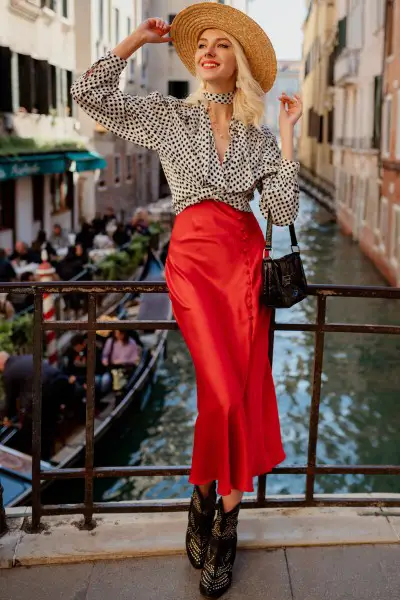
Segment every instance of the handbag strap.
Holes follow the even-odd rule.
[[[271,252],[272,248],[272,215],[270,209],[268,213],[266,232],[265,251]],[[292,250],[293,252],[295,247],[299,253],[299,249],[295,229],[293,224],[289,225],[289,229],[291,241]]]

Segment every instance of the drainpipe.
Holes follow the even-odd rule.
[[[0,535],[1,535],[6,532],[7,528],[6,523],[6,519],[4,507],[3,502],[3,488],[0,480]]]

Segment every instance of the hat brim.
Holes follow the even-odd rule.
[[[243,12],[230,6],[212,2],[202,2],[188,7],[179,12],[174,19],[171,28],[170,35],[178,55],[192,75],[196,75],[195,56],[198,40],[201,33],[207,29],[219,29],[233,36],[241,45],[249,63],[252,74],[265,93],[271,89],[275,81],[277,70],[277,61],[275,52],[269,37],[255,21]]]

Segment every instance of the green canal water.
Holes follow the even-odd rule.
[[[329,333],[325,338],[319,434],[316,460],[321,464],[400,464],[400,400],[399,337],[385,335]],[[96,466],[129,465],[190,465],[193,426],[196,418],[196,390],[194,373],[189,354],[178,332],[170,332],[168,339],[168,353],[142,411],[129,414],[122,425],[96,453]],[[342,235],[325,210],[303,194],[296,229],[309,282],[323,284],[385,285],[385,281],[352,240]],[[309,416],[312,388],[314,337],[312,333],[276,332],[273,371],[277,393],[284,447],[287,455],[286,464],[305,464],[307,457]],[[186,477],[146,477],[99,480],[95,482],[95,501],[189,497],[191,489]],[[394,301],[381,300],[328,298],[327,322],[400,324],[400,305]],[[400,492],[400,478],[392,476],[325,475],[316,477],[316,492],[322,493],[381,492]],[[288,475],[268,475],[267,480],[267,493],[304,493],[306,476]],[[309,298],[290,310],[277,310],[277,322],[314,322],[316,305],[315,298]],[[83,488],[79,482],[69,483],[67,487],[55,487],[44,495],[46,500],[66,502],[82,501]],[[274,228],[274,249],[278,255],[290,251],[288,228]],[[265,232],[265,223],[254,206],[255,212]]]

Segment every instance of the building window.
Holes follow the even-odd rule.
[[[0,46],[0,79],[1,83],[0,106],[0,112],[12,112],[13,108],[12,97],[12,73],[11,52],[9,48],[7,47]]]
[[[328,113],[328,126],[327,141],[329,144],[333,144],[334,136],[334,108],[332,108]]]
[[[55,8],[56,0],[41,0],[41,8],[43,8],[45,7],[53,11],[55,11]]]
[[[189,93],[189,81],[168,81],[168,95],[173,96],[179,99],[183,99],[187,97]]]
[[[121,178],[121,159],[120,155],[115,155],[114,158],[114,180],[116,185],[120,184]]]
[[[393,226],[392,233],[391,256],[392,260],[398,267],[400,264],[400,205],[395,204],[393,207]]]
[[[65,17],[63,18],[68,19],[69,15],[69,5],[68,7],[69,0],[62,0],[62,17]]]
[[[98,24],[98,36],[101,40],[102,39],[104,34],[104,0],[99,0]]]
[[[381,199],[379,210],[379,230],[381,242],[381,250],[386,253],[388,249],[388,202],[387,198],[383,197]]]
[[[44,60],[33,60],[34,68],[35,92],[34,103],[34,107],[39,114],[45,115],[49,114],[50,104],[50,70],[48,62]]]
[[[386,2],[387,7],[386,20],[386,41],[385,56],[388,57],[392,56],[394,51],[394,15],[395,7],[394,2]]]
[[[381,132],[382,110],[382,85],[383,79],[381,75],[374,77],[374,111],[373,120],[374,118],[373,127],[373,148],[379,149],[381,144]]]
[[[52,214],[56,214],[73,208],[73,175],[70,171],[68,173],[54,174],[50,176],[50,196],[51,200]]]
[[[102,191],[107,189],[106,180],[106,170],[104,169],[103,168],[100,172],[98,180],[98,188],[101,192]]]
[[[392,96],[387,96],[384,101],[383,112],[383,120],[382,143],[382,151],[385,156],[390,156],[390,145],[391,127],[392,105]]]
[[[396,158],[400,160],[400,89],[398,90],[397,91],[397,116],[396,121],[397,125],[396,138]]]
[[[132,181],[132,156],[133,155],[129,154],[127,155],[126,156],[126,173],[127,173],[126,177],[127,181]]]
[[[168,17],[168,21],[169,25],[171,25],[173,21],[176,16],[175,12],[174,14],[169,14]],[[172,41],[168,42],[168,46],[172,47],[173,45]]]
[[[68,116],[72,116],[73,112],[73,101],[71,93],[71,88],[73,80],[73,76],[72,72],[67,70],[66,73],[67,93],[67,102]]]
[[[115,43],[118,44],[120,39],[120,12],[118,8],[114,8],[114,16],[115,36]]]
[[[323,143],[324,139],[324,119],[323,115],[319,115],[318,120],[318,135],[317,139],[318,143]]]
[[[18,54],[18,75],[19,83],[20,105],[26,112],[31,113],[34,105],[34,91],[35,87],[34,82],[34,65],[32,57],[24,54]]]
[[[345,17],[338,21],[338,43],[337,54],[341,54],[339,53],[346,47],[347,35],[347,17]]]

